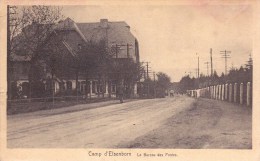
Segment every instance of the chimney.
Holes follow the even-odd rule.
[[[108,26],[108,19],[100,19],[100,26],[103,28],[107,28]]]

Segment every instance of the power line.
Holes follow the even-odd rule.
[[[126,45],[127,58],[130,58],[130,52],[129,54],[130,49],[134,49],[130,47],[134,46],[133,45],[128,43],[126,44],[114,44],[112,47],[116,48],[115,49],[116,58],[118,58],[119,49],[120,50],[126,50],[121,48],[121,47],[125,47]]]
[[[220,57],[225,59],[225,75],[227,75],[227,59],[232,57],[230,55],[231,51],[224,50],[226,51],[220,51],[220,55],[221,53],[222,57]]]

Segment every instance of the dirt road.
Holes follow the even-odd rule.
[[[207,99],[198,99],[191,107],[187,108],[183,111],[167,120],[166,123],[147,135],[139,137],[132,141],[126,144],[123,144],[118,147],[137,148],[167,148],[190,149],[252,149],[252,111],[251,107],[242,106],[231,104],[231,103]]]
[[[141,100],[129,102],[122,104],[118,104],[106,105],[102,107],[90,109],[85,109],[79,106],[70,107],[70,110],[58,109],[54,111],[49,110],[41,111],[25,114],[12,115],[8,116],[8,147],[11,148],[63,148],[116,148],[132,141],[139,137],[144,136],[164,125],[168,119],[174,116],[178,113],[186,109],[190,108],[195,100],[192,98],[181,96],[180,97],[160,99]],[[81,110],[71,110],[74,109],[72,108]]]
[[[215,100],[190,98],[185,96],[179,96],[172,98],[141,100],[133,101],[120,104],[116,102],[91,104],[87,105],[80,105],[59,109],[41,111],[25,114],[12,115],[8,116],[8,147],[11,148],[74,148],[178,148],[183,149],[187,148],[191,149],[210,148],[218,149],[222,148],[227,149],[248,149],[252,148],[252,112],[251,108],[240,106],[225,102]]]

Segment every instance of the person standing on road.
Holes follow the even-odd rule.
[[[124,93],[123,84],[120,84],[119,87],[118,91],[120,103],[123,103],[123,99]]]

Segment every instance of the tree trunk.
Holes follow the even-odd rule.
[[[79,71],[77,67],[76,72],[76,90],[77,102],[78,100],[78,73]]]
[[[53,87],[54,83],[53,78],[54,77],[54,73],[52,71],[51,76],[51,87],[52,97],[53,107],[54,105],[54,88]],[[55,86],[54,85],[54,87],[55,87]]]
[[[102,79],[102,98],[106,97],[105,96],[105,89],[106,91],[105,83],[104,79]]]
[[[111,88],[112,81],[110,80],[108,80],[108,88],[109,98],[111,98],[111,93],[112,91],[111,90],[112,86]]]
[[[86,100],[87,102],[88,96],[88,92],[90,87],[89,87],[87,74],[86,72],[85,77],[85,90]],[[90,96],[91,98],[91,95]]]
[[[98,94],[98,98],[100,98],[100,86],[101,88],[100,81],[100,76],[98,76],[98,86],[99,88],[97,90]]]

